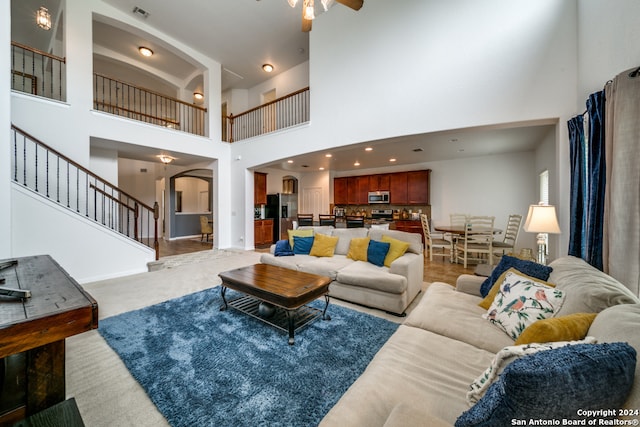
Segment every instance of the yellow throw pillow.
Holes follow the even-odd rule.
[[[585,338],[591,325],[597,314],[595,313],[575,313],[569,315],[549,318],[537,321],[525,328],[514,344],[515,345],[534,343],[543,343],[561,341],[570,341],[581,340]]]
[[[357,261],[367,261],[367,252],[369,244],[370,238],[368,237],[364,237],[362,238],[352,238],[350,241],[349,249],[346,257]]]
[[[555,285],[526,275],[517,270],[516,268],[512,267],[507,270],[497,279],[487,295],[478,305],[486,310],[488,310],[493,302],[494,299],[505,279],[506,273],[513,272],[539,283],[543,284],[550,287],[555,287]]]
[[[302,237],[312,237],[313,235],[313,229],[298,229],[294,230],[287,230],[290,246],[293,250],[294,245],[294,241],[293,237],[295,236]]]
[[[390,237],[386,235],[383,235],[381,241],[384,242],[390,243],[390,247],[388,252],[384,260],[384,266],[389,267],[393,261],[402,256],[406,252],[410,245],[410,243],[396,239]]]
[[[313,245],[309,254],[309,255],[313,256],[322,257],[333,257],[336,245],[337,245],[339,238],[325,235],[320,233],[315,234]]]

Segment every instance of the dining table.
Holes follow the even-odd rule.
[[[450,243],[451,243],[450,254],[450,262],[454,264],[455,239],[452,235],[460,236],[464,236],[466,232],[466,226],[462,225],[442,225],[438,226],[434,226],[434,230],[444,233],[451,234],[452,236]],[[501,234],[504,230],[497,228],[493,228],[493,234]],[[473,234],[473,229],[468,233]]]

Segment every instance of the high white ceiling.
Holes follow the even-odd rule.
[[[103,0],[103,1],[214,59],[222,64],[222,89],[237,88],[250,88],[309,59],[309,34],[301,31],[301,0],[295,9],[291,8],[286,0],[182,0],[178,2],[151,0]],[[356,170],[503,153],[534,150],[547,134],[555,129],[555,123],[549,121],[496,128],[492,127],[459,130],[401,137],[343,147],[326,152],[311,153],[261,166],[302,172],[319,170],[320,167],[346,173]],[[138,73],[131,73],[132,78],[144,78],[143,69],[150,75],[157,74],[162,76],[164,86],[168,82],[181,82],[197,73],[197,65],[163,41],[154,38],[135,28],[129,28],[96,15],[93,22],[94,65],[108,70],[114,67],[135,67]],[[47,51],[51,45],[51,34],[33,27],[35,10],[42,5],[48,7],[54,18],[63,20],[60,0],[12,0],[12,39]],[[153,161],[155,154],[136,146],[120,145],[121,157]],[[141,58],[137,50],[141,44],[150,47],[156,53],[149,59]],[[274,64],[275,72],[267,75],[261,67],[265,63]],[[204,160],[183,156],[177,156],[181,164]],[[137,7],[149,13],[146,19],[133,11]],[[202,81],[195,79],[185,87],[191,90]],[[318,4],[316,8],[318,19],[322,19],[321,12],[322,7]],[[372,147],[373,151],[365,152],[365,147]],[[360,161],[360,166],[354,166],[354,161]],[[397,158],[396,162],[390,162],[389,158]],[[55,35],[61,39],[61,30]],[[335,7],[345,7],[336,3]]]

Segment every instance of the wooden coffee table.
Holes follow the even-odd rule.
[[[225,311],[229,306],[289,333],[288,343],[293,346],[295,332],[321,317],[325,320],[331,320],[326,313],[329,303],[328,289],[331,278],[266,264],[256,264],[220,273],[219,276],[222,280],[221,295],[224,303],[220,310]],[[325,296],[325,305],[323,310],[306,305],[321,296]],[[228,302],[226,296],[227,287],[245,294]]]

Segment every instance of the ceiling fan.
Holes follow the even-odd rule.
[[[308,32],[312,30],[312,20],[315,19],[314,8],[314,0],[303,0],[302,15],[302,32]],[[335,0],[335,1],[356,11],[358,11],[363,6],[364,0]],[[327,11],[334,1],[334,0],[321,0],[324,10]],[[295,7],[298,0],[288,0],[288,2],[291,7]]]

